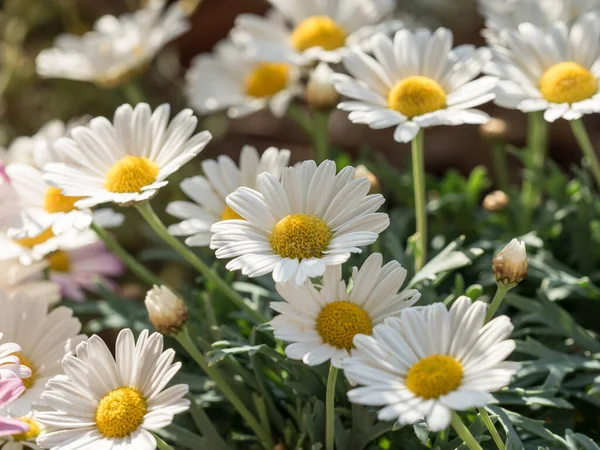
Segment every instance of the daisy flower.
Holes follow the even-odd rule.
[[[175,352],[172,348],[163,352],[163,337],[158,333],[149,334],[146,329],[141,333],[136,343],[130,329],[120,331],[116,344],[116,361],[102,339],[94,335],[76,348],[76,355],[69,355],[64,358],[63,365],[66,375],[56,377],[49,382],[41,400],[53,411],[37,413],[37,420],[54,428],[38,438],[37,444],[45,448],[71,448],[75,449],[110,448],[145,450],[154,450],[157,444],[152,432],[170,425],[175,414],[187,411],[190,401],[183,398],[188,391],[188,386],[181,384],[164,389],[180,368],[182,363],[173,363]]]
[[[164,11],[165,0],[150,1],[147,7],[130,14],[123,14],[119,18],[107,14],[96,21],[93,30],[81,36],[66,34],[58,37],[53,48],[42,50],[36,59],[37,74],[46,78],[63,78],[93,82],[103,87],[114,87],[135,78],[151,61],[156,54],[169,42],[187,31],[190,25],[182,8],[176,3]]]
[[[26,295],[15,295],[9,296],[0,290],[0,309],[3,313],[0,317],[0,328],[4,334],[3,341],[13,342],[19,345],[21,350],[13,350],[12,354],[18,357],[21,365],[30,370],[30,375],[22,380],[27,390],[7,408],[7,413],[12,416],[23,416],[31,411],[33,405],[37,404],[48,380],[52,377],[63,373],[61,366],[61,360],[66,353],[72,351],[78,343],[85,339],[85,335],[79,334],[81,327],[80,320],[74,317],[71,309],[61,306],[49,311],[47,302],[43,299],[30,297]],[[5,374],[0,373],[1,378],[6,378]]]
[[[255,189],[257,176],[264,172],[272,173],[278,180],[289,161],[290,154],[289,150],[279,150],[273,147],[268,148],[261,156],[253,146],[243,146],[240,156],[239,168],[229,156],[223,155],[219,156],[217,160],[205,160],[202,164],[204,176],[196,176],[184,179],[180,185],[182,191],[194,202],[184,201],[176,201],[169,204],[166,211],[173,216],[184,221],[169,227],[169,232],[176,236],[189,236],[184,242],[189,246],[209,246],[212,234],[210,229],[213,224],[222,220],[241,219],[226,203],[226,197],[240,186],[244,186]]]
[[[45,179],[50,185],[61,189],[63,195],[81,197],[74,205],[79,208],[87,208],[108,202],[124,205],[137,203],[148,199],[155,195],[159,189],[167,184],[166,178],[202,151],[211,138],[211,134],[206,131],[193,135],[198,121],[190,109],[183,110],[169,123],[170,108],[168,104],[161,105],[153,112],[147,103],[138,103],[135,107],[125,104],[117,109],[112,123],[104,117],[93,118],[88,126],[74,128],[71,138],[63,138],[54,145],[63,153],[71,155],[72,163],[52,163],[45,166]]]
[[[299,65],[306,65],[318,60],[334,63],[339,62],[349,48],[364,45],[368,38],[380,31],[394,31],[403,25],[399,21],[380,23],[384,18],[393,11],[396,5],[393,0],[269,0],[275,10],[266,17],[249,14],[238,15],[232,34],[236,40],[249,48],[252,53],[265,60],[275,61],[288,60]]]
[[[268,108],[275,117],[282,117],[286,113],[289,105],[295,97],[303,93],[299,82],[302,71],[294,65],[280,62],[266,62],[249,57],[248,52],[238,47],[230,40],[224,40],[216,45],[212,54],[201,54],[194,59],[186,75],[186,92],[189,103],[199,113],[206,114],[225,110],[230,118],[242,117],[263,109]]]
[[[79,232],[72,230],[57,237],[49,228],[40,233],[36,225],[32,223],[25,226],[24,230],[31,230],[33,237],[27,237],[18,238],[13,234],[9,235],[0,231],[0,248],[3,250],[0,253],[0,261],[4,261],[18,259],[21,264],[29,265],[42,260],[48,254],[59,249],[63,241],[68,240],[76,236]]]
[[[431,431],[441,431],[450,425],[452,410],[462,411],[476,407],[482,407],[493,401],[491,393],[507,386],[517,369],[517,363],[503,361],[511,354],[515,347],[514,341],[508,339],[513,329],[509,317],[501,316],[484,325],[487,304],[479,301],[472,303],[470,299],[463,296],[456,300],[449,311],[440,302],[420,309],[408,308],[400,316],[386,319],[383,324],[374,327],[372,336],[359,335],[354,338],[354,350],[344,364],[345,373],[349,379],[364,386],[349,391],[348,395],[351,402],[360,404],[383,407],[377,415],[380,420],[396,420],[401,424],[412,424],[425,419]]]
[[[486,65],[485,72],[500,78],[495,102],[502,107],[519,110],[523,112],[544,111],[544,119],[550,123],[560,118],[568,120],[576,120],[587,114],[600,111],[599,79],[600,75],[600,15],[592,12],[578,19],[570,28],[564,22],[556,22],[545,30],[529,23],[521,24],[517,30],[506,30],[504,37],[504,45],[492,44],[493,60]]]
[[[21,364],[21,360],[17,355],[21,352],[21,348],[19,344],[12,342],[6,342],[4,343],[0,343],[0,379],[13,379],[15,378],[23,380],[29,379],[32,375],[32,371],[28,366]],[[0,289],[0,299],[5,298],[6,294]],[[3,341],[4,334],[0,332],[0,341]]]
[[[234,258],[225,266],[230,270],[242,270],[243,274],[252,277],[260,276],[272,272],[275,282],[294,280],[296,284],[302,284],[309,278],[323,275],[326,266],[342,264],[348,260],[351,253],[360,253],[360,247],[375,242],[379,234],[389,226],[388,214],[376,212],[385,200],[380,194],[367,195],[371,185],[366,178],[354,179],[354,167],[346,167],[336,175],[336,167],[334,161],[325,161],[318,168],[314,161],[305,161],[298,166],[285,168],[280,182],[272,173],[263,173],[257,177],[257,190],[241,187],[227,197],[227,205],[244,220],[231,220],[218,222],[210,229],[214,234],[211,241],[211,248],[216,250],[216,258]]]
[[[50,305],[54,304],[60,300],[60,288],[58,284],[43,279],[43,272],[49,265],[44,261],[38,262],[27,266],[22,264],[17,259],[11,260],[0,260],[0,289],[9,295],[16,294],[25,294],[29,296],[44,300]]]
[[[36,438],[46,431],[46,427],[38,422],[35,418],[35,412],[31,412],[17,419],[18,420],[24,423],[28,426],[28,430],[20,433],[4,437],[5,440],[0,442],[2,450],[41,450],[39,446],[37,446],[35,442]]]
[[[350,112],[349,119],[355,123],[366,124],[375,129],[395,127],[394,138],[397,142],[410,142],[422,128],[441,125],[481,124],[488,121],[488,115],[474,108],[493,99],[497,80],[493,77],[484,77],[474,80],[490,57],[489,49],[476,49],[469,44],[452,49],[453,36],[450,30],[440,28],[432,34],[429,30],[421,29],[414,31],[402,30],[396,33],[393,40],[382,34],[374,36],[372,43],[374,58],[357,49],[353,49],[344,59],[344,65],[352,77],[342,74],[334,74],[333,81],[338,92],[351,100],[338,104],[339,109]]]
[[[7,408],[13,402],[22,395],[26,388],[21,380],[17,378],[1,379],[0,382],[0,408]],[[28,423],[24,421],[6,417],[0,417],[0,436],[4,437],[6,436],[24,433],[27,433],[30,428]],[[2,449],[15,450],[14,448],[3,446]]]
[[[406,277],[406,270],[396,261],[390,262],[382,267],[382,255],[377,253],[370,255],[360,269],[353,267],[351,289],[349,293],[341,273],[341,266],[328,266],[325,272],[320,290],[309,281],[301,285],[289,283],[275,285],[284,302],[271,302],[270,307],[281,314],[270,322],[274,329],[275,337],[292,343],[285,348],[286,355],[293,359],[299,359],[309,365],[318,365],[330,359],[333,366],[342,369],[344,360],[353,352],[353,338],[358,334],[372,335],[373,327],[379,324],[387,317],[399,315],[401,311],[413,305],[420,297],[420,293],[413,289],[398,293]]]

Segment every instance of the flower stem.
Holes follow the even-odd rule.
[[[274,446],[271,436],[266,430],[262,428],[259,422],[215,367],[211,367],[204,355],[200,352],[192,341],[186,327],[179,333],[175,337],[202,370],[212,379],[223,394],[232,404],[256,434],[265,449],[272,450]]]
[[[528,115],[528,134],[527,143],[529,155],[526,161],[528,172],[528,176],[523,180],[522,193],[522,201],[525,208],[524,220],[526,229],[530,229],[533,212],[539,202],[542,185],[544,164],[547,146],[548,132],[548,125],[543,116],[543,112],[533,112]]]
[[[313,111],[313,119],[314,127],[313,125],[314,154],[317,165],[329,158],[329,123],[330,113],[321,111]]]
[[[160,450],[175,450],[157,435],[155,434],[154,434],[157,444],[157,449]]]
[[[335,444],[335,429],[334,422],[335,416],[334,412],[335,404],[335,390],[338,372],[338,369],[331,364],[327,382],[326,395],[326,450],[334,450]]]
[[[480,407],[478,409],[485,425],[490,433],[496,445],[499,450],[505,450],[504,442],[503,442],[485,407]]]
[[[100,225],[96,223],[92,223],[91,228],[104,242],[109,249],[122,260],[125,265],[138,277],[150,286],[161,284],[158,278],[154,274],[141,264],[129,253]]]
[[[491,320],[503,301],[506,294],[512,287],[503,284],[497,283],[497,290],[495,295],[487,311],[485,320],[486,324],[490,319]]]
[[[452,426],[456,432],[470,450],[483,450],[479,443],[475,439],[471,433],[462,421],[460,417],[457,413],[453,411],[452,414],[452,420],[451,422]]]
[[[570,121],[571,128],[586,159],[593,176],[599,188],[600,188],[600,164],[596,155],[582,119]]]
[[[134,81],[121,84],[121,88],[126,99],[133,107],[138,103],[143,102],[145,97],[143,92],[139,84]]]
[[[308,135],[313,137],[313,124],[312,122],[306,113],[305,109],[301,106],[296,104],[291,104],[288,110],[288,115],[295,123]]]
[[[415,258],[415,272],[418,272],[423,266],[427,258],[427,222],[426,199],[425,177],[424,156],[424,133],[422,129],[413,140],[411,144],[412,148],[412,161],[413,175],[416,222],[416,230],[417,248]]]
[[[232,301],[233,304],[250,315],[257,322],[262,323],[266,320],[260,313],[248,305],[240,295],[213,270],[197,256],[184,244],[175,237],[170,234],[165,226],[152,208],[149,202],[144,202],[135,206],[142,216],[156,233],[180,255],[206,278],[206,279],[214,284],[220,292]]]

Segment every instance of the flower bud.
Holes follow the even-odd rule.
[[[165,286],[155,286],[146,294],[145,303],[149,316],[150,321],[158,332],[164,335],[171,335],[176,334],[182,330],[187,321],[188,313],[185,303],[168,288]]]
[[[504,192],[500,190],[496,190],[488,194],[483,200],[482,205],[487,211],[494,212],[498,212],[504,210],[507,206],[509,202],[509,198]]]
[[[492,268],[494,275],[498,283],[507,286],[513,287],[520,282],[526,277],[528,270],[528,264],[525,243],[514,238],[510,243],[503,248],[493,259]]]
[[[370,186],[369,194],[375,194],[381,192],[381,186],[379,181],[377,177],[365,166],[361,164],[355,168],[355,178],[367,178],[370,183],[371,187]]]
[[[486,123],[481,125],[479,129],[480,134],[485,140],[492,141],[503,139],[505,139],[507,135],[508,125],[504,120],[497,118],[492,118]]]
[[[311,73],[308,80],[305,93],[305,100],[310,107],[318,110],[327,109],[331,109],[335,107],[339,100],[339,95],[332,82],[333,71],[327,64],[321,61]]]

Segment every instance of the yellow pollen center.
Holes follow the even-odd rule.
[[[281,63],[259,63],[244,79],[245,92],[247,96],[258,98],[264,98],[271,97],[287,87],[289,75],[289,65]]]
[[[328,16],[312,16],[299,23],[291,35],[291,42],[293,47],[299,51],[304,51],[310,48],[319,47],[329,51],[345,46],[346,36],[346,31]]]
[[[539,87],[541,93],[546,100],[553,103],[574,103],[590,98],[598,92],[598,82],[592,73],[579,64],[572,62],[561,62],[549,68],[542,76],[540,80]]]
[[[59,250],[54,252],[48,256],[48,261],[50,270],[57,272],[68,272],[70,268],[70,260],[67,253],[63,251]]]
[[[236,212],[230,207],[227,204],[222,213],[221,218],[222,221],[239,219],[237,220],[246,220]]]
[[[436,399],[455,390],[460,386],[463,375],[463,369],[461,364],[451,356],[435,354],[424,358],[420,360],[411,367],[406,378],[406,384],[407,388],[417,395],[425,399]]]
[[[15,240],[16,243],[24,247],[31,249],[38,245],[43,243],[47,241],[55,236],[50,227],[38,235],[34,237],[29,237],[17,240]]]
[[[49,187],[46,192],[44,200],[44,209],[49,213],[54,213],[69,212],[76,209],[74,203],[83,198],[84,197],[74,197],[66,196],[62,194],[60,189],[56,187]]]
[[[100,400],[95,415],[95,420],[98,431],[108,438],[123,438],[128,436],[136,430],[142,423],[147,410],[147,402],[138,390],[133,387],[121,387],[110,392]]]
[[[326,222],[315,216],[307,214],[293,214],[285,217],[278,222],[273,228],[270,238],[270,244],[274,252],[284,258],[289,258],[301,260],[307,258],[319,258],[327,247],[331,239],[332,234]]]
[[[105,187],[107,191],[115,193],[135,193],[140,192],[143,187],[154,183],[159,172],[159,167],[152,161],[147,158],[129,155],[121,159],[112,166],[106,175],[105,180]]]
[[[30,388],[35,384],[37,371],[34,365],[31,360],[24,356],[22,353],[18,352],[13,354],[18,357],[20,361],[20,364],[30,369],[32,374],[29,378],[21,379],[26,389]]]
[[[371,335],[373,326],[371,319],[367,312],[358,305],[344,300],[328,303],[320,312],[316,320],[316,330],[324,342],[338,349],[347,349],[349,352],[353,347],[353,339],[355,335],[360,334]]]
[[[18,434],[12,436],[15,441],[31,441],[36,439],[40,433],[41,430],[39,425],[34,419],[26,417],[21,417],[17,419],[28,424],[30,428],[27,432]]]
[[[446,106],[446,94],[442,87],[434,80],[423,76],[411,76],[397,83],[390,91],[388,95],[388,107],[399,112],[410,119],[445,108]]]

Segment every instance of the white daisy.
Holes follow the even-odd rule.
[[[474,80],[491,56],[487,48],[476,49],[469,44],[452,49],[453,36],[450,30],[441,28],[432,33],[424,28],[414,31],[402,30],[396,33],[393,40],[382,34],[374,36],[372,45],[375,58],[355,48],[344,58],[344,65],[352,77],[342,74],[335,74],[333,80],[338,92],[352,100],[339,103],[338,108],[350,112],[349,119],[355,123],[366,124],[375,129],[395,127],[394,139],[399,142],[409,142],[415,137],[421,128],[439,125],[481,124],[487,122],[490,116],[473,108],[494,99],[493,89],[498,81],[493,77],[485,77]]]
[[[71,155],[72,163],[50,163],[45,168],[45,180],[51,185],[62,189],[62,195],[84,197],[74,204],[79,208],[86,208],[108,202],[123,204],[137,203],[151,198],[159,189],[167,184],[166,178],[199,153],[211,139],[211,134],[206,131],[193,135],[198,121],[190,109],[183,110],[169,123],[170,108],[168,104],[161,105],[153,112],[147,103],[139,103],[133,108],[126,103],[117,109],[112,123],[104,117],[93,118],[88,126],[75,128],[72,133],[72,139],[62,138],[54,145],[61,151]]]
[[[29,431],[18,434],[3,437],[4,441],[0,441],[1,450],[42,450],[35,442],[36,438],[46,431],[46,427],[35,419],[35,412],[31,412],[17,419],[25,423],[29,426]]]
[[[339,62],[349,48],[364,45],[368,38],[380,31],[395,31],[403,25],[399,21],[381,23],[384,18],[394,10],[396,3],[392,0],[269,0],[276,11],[266,17],[249,14],[238,15],[232,34],[236,41],[244,45],[257,56],[264,60],[277,61],[288,60],[299,65],[306,65],[318,60],[334,63]]]
[[[150,1],[147,7],[130,14],[123,14],[119,18],[109,15],[103,16],[95,23],[94,30],[81,36],[66,34],[58,37],[53,48],[43,50],[36,58],[37,73],[43,77],[63,78],[93,82],[104,87],[112,87],[132,79],[149,64],[154,56],[170,41],[187,31],[190,25],[183,10],[177,2],[164,11],[165,0]]]
[[[229,40],[223,40],[215,46],[212,54],[201,54],[194,59],[186,75],[186,91],[189,103],[198,113],[205,114],[226,110],[229,117],[234,118],[245,116],[267,107],[276,117],[284,116],[291,101],[303,91],[299,83],[301,72],[299,68],[292,64],[277,62],[265,62],[249,57],[248,53],[238,47]]]
[[[4,334],[3,340],[14,342],[22,348],[17,354],[21,364],[31,369],[31,376],[23,380],[27,389],[23,395],[9,406],[7,411],[10,416],[22,416],[30,412],[34,404],[38,403],[47,381],[52,377],[63,373],[61,366],[61,360],[66,353],[74,349],[77,344],[85,339],[85,335],[79,334],[81,327],[80,321],[74,317],[71,309],[61,306],[49,311],[47,302],[43,299],[30,297],[22,294],[9,296],[0,290],[0,309],[3,313],[0,317],[0,328]]]
[[[168,231],[174,236],[189,236],[184,242],[189,246],[209,246],[212,234],[210,229],[213,224],[222,220],[241,219],[226,203],[226,197],[240,186],[244,186],[255,189],[257,176],[264,172],[269,172],[279,179],[289,160],[290,154],[289,150],[279,150],[273,147],[268,148],[261,157],[253,146],[243,146],[240,156],[239,168],[231,158],[225,155],[219,156],[217,160],[206,160],[201,164],[205,176],[196,176],[184,179],[180,185],[183,192],[194,201],[176,201],[168,204],[166,212],[184,221],[170,226]]]
[[[0,260],[0,290],[5,291],[8,295],[17,294],[25,294],[31,297],[37,298],[46,302],[50,305],[54,304],[60,300],[60,288],[58,284],[43,279],[43,272],[49,265],[43,261],[26,266],[22,264],[14,258],[13,260]]]
[[[441,431],[450,424],[452,410],[462,411],[476,407],[483,407],[494,400],[490,393],[508,386],[518,364],[504,361],[516,347],[514,341],[508,339],[513,329],[509,317],[501,316],[484,325],[487,304],[479,301],[472,303],[470,299],[463,296],[456,300],[449,311],[440,302],[421,309],[409,308],[398,317],[385,319],[384,324],[374,327],[372,336],[359,335],[354,338],[354,349],[350,358],[345,360],[344,369],[349,379],[364,386],[351,390],[348,394],[350,401],[354,403],[383,407],[378,414],[379,420],[398,420],[400,424],[411,424],[425,419],[431,431]]]
[[[163,337],[158,332],[151,335],[145,329],[140,335],[136,344],[130,329],[120,331],[116,344],[116,360],[100,337],[93,336],[78,346],[75,355],[66,356],[63,361],[65,376],[56,377],[49,382],[42,399],[53,411],[37,413],[38,421],[55,428],[38,438],[38,446],[54,449],[117,449],[154,450],[157,444],[152,432],[170,425],[175,414],[188,410],[190,402],[183,398],[188,391],[188,386],[180,384],[164,389],[180,368],[182,363],[173,363],[175,352],[172,348],[163,352]]]
[[[353,267],[351,293],[347,293],[347,286],[342,277],[341,266],[328,266],[323,277],[322,286],[318,289],[310,280],[299,286],[293,283],[277,284],[276,289],[285,301],[270,303],[271,308],[281,313],[270,322],[274,329],[275,337],[292,343],[285,348],[286,355],[293,359],[300,359],[308,365],[318,365],[330,359],[334,367],[343,368],[343,361],[352,353],[354,336],[358,334],[371,335],[374,326],[380,324],[387,317],[399,315],[401,311],[413,305],[420,297],[420,293],[414,289],[398,293],[406,277],[406,270],[396,261],[390,262],[382,267],[382,255],[376,252],[368,258],[360,269]]]
[[[599,90],[600,66],[600,15],[592,12],[578,19],[571,28],[561,22],[556,22],[546,30],[527,23],[521,24],[517,30],[506,30],[504,37],[504,45],[498,43],[492,44],[493,60],[486,65],[485,72],[500,78],[497,89],[496,103],[504,108],[517,109],[524,112],[543,111],[545,120],[552,122],[560,118],[568,120],[576,120],[587,114],[600,111],[600,94]]]
[[[80,233],[74,230],[64,233],[59,236],[55,235],[50,228],[40,233],[36,225],[31,222],[31,227],[27,226],[26,229],[31,229],[33,237],[29,237],[17,238],[12,235],[10,236],[6,233],[0,231],[0,247],[2,250],[0,253],[0,261],[18,259],[21,264],[28,265],[41,260],[50,253],[59,249],[61,245],[61,241],[68,240]]]
[[[342,264],[347,261],[351,253],[361,252],[359,247],[371,244],[378,238],[378,234],[388,227],[390,221],[386,213],[375,213],[384,202],[384,198],[379,194],[367,195],[371,185],[366,178],[354,179],[354,167],[346,167],[336,175],[336,167],[334,161],[325,161],[317,168],[315,161],[305,161],[297,167],[286,167],[280,182],[273,174],[263,173],[257,177],[257,190],[241,187],[227,197],[227,204],[245,220],[231,220],[219,222],[212,227],[211,249],[216,249],[217,258],[234,258],[225,266],[230,270],[241,270],[244,275],[254,277],[273,272],[273,278],[277,283],[292,280],[299,285],[309,278],[323,275],[326,266]]]
[[[24,380],[30,378],[32,375],[32,371],[28,366],[21,364],[21,361],[17,355],[22,350],[19,344],[12,342],[5,342],[0,344],[0,379],[5,379],[18,378]],[[2,332],[0,332],[0,341],[6,341]],[[4,298],[6,296],[1,289],[0,292],[0,298]]]

